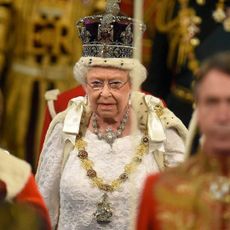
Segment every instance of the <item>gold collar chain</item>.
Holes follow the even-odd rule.
[[[124,170],[120,175],[119,177],[113,180],[110,184],[105,182],[103,178],[99,177],[93,167],[94,163],[88,158],[88,153],[85,149],[87,145],[87,142],[83,140],[83,139],[79,134],[76,139],[76,141],[75,146],[78,151],[78,156],[81,161],[82,166],[86,171],[89,178],[93,183],[96,186],[101,190],[107,192],[112,192],[118,189],[122,183],[123,183],[129,178],[130,174],[134,172],[137,168],[137,166],[141,163],[144,156],[144,155],[148,153],[149,142],[149,138],[147,136],[143,136],[141,142],[137,147],[136,151],[133,157],[129,163],[124,166]]]
[[[94,164],[88,157],[88,153],[85,149],[87,144],[79,134],[76,138],[75,146],[78,151],[78,156],[81,162],[82,167],[86,170],[88,177],[99,190],[104,191],[102,198],[102,200],[98,202],[96,206],[96,210],[93,214],[98,224],[106,224],[112,221],[113,211],[107,192],[113,192],[118,189],[121,185],[123,183],[128,179],[130,174],[136,170],[138,165],[142,162],[144,155],[148,153],[149,139],[146,135],[142,137],[141,142],[138,146],[134,155],[130,162],[124,166],[124,170],[119,177],[113,180],[110,184],[105,182],[103,178],[97,176],[97,172],[93,169]]]

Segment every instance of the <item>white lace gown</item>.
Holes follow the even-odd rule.
[[[47,205],[51,219],[53,229],[56,227],[61,230],[76,230],[95,229],[116,230],[129,229],[133,225],[138,203],[138,199],[145,178],[148,173],[158,172],[159,170],[152,153],[156,149],[167,152],[166,159],[167,163],[173,165],[183,160],[184,145],[181,139],[173,129],[166,130],[167,143],[150,143],[149,153],[144,156],[143,160],[134,173],[130,175],[128,180],[124,182],[118,190],[108,194],[110,203],[113,210],[113,217],[110,223],[102,225],[97,223],[94,216],[97,203],[102,200],[103,191],[100,191],[97,187],[93,186],[90,180],[86,175],[86,170],[82,168],[81,163],[77,155],[78,153],[76,149],[72,150],[63,170],[61,168],[64,141],[61,135],[63,126],[59,123],[55,127],[50,137],[46,142],[41,155],[41,163],[36,176],[37,183]],[[103,140],[98,140],[97,136],[88,130],[84,138],[88,144],[85,150],[89,153],[89,158],[93,163],[98,176],[103,178],[108,184],[118,177],[124,171],[124,166],[130,162],[135,152],[136,148],[140,143],[142,136],[140,131],[133,135],[116,139],[112,147]]]

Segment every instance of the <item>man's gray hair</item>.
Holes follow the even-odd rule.
[[[210,57],[210,58],[207,59],[202,63],[200,68],[196,75],[196,80],[194,86],[194,94],[195,100],[197,99],[197,95],[198,93],[199,87],[209,72],[213,70],[217,70],[230,76],[230,51],[225,51],[227,52],[222,52]]]

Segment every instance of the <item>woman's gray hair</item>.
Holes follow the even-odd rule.
[[[131,81],[133,91],[134,90],[138,90],[143,82],[144,82],[147,76],[147,71],[145,67],[136,59],[126,58],[111,58],[89,57],[83,57],[75,64],[74,69],[74,77],[79,83],[84,84],[86,83],[86,78],[88,70],[92,67],[109,67],[121,69],[126,70],[129,72],[129,76]]]

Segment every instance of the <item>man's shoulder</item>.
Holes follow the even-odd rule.
[[[31,174],[31,166],[26,162],[10,154],[5,150],[4,149],[0,149],[0,180],[1,180],[6,184],[7,188],[7,199],[11,199],[17,195],[19,193],[26,183],[28,179]]]
[[[9,153],[10,152],[5,149],[1,148],[0,149],[0,165],[3,165],[10,164],[11,167],[8,167],[14,169],[15,171],[14,166],[30,168],[30,165],[25,161],[14,156]]]

